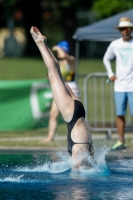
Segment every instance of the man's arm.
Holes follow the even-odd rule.
[[[113,81],[117,78],[116,77],[113,71],[112,70],[111,61],[115,56],[113,52],[113,48],[111,44],[110,44],[106,52],[105,53],[104,57],[103,58],[103,62],[108,76],[111,81]]]

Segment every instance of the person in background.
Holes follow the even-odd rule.
[[[127,107],[127,103],[129,103],[130,109],[130,113],[133,117],[133,39],[131,34],[133,30],[133,25],[130,18],[126,17],[122,17],[121,19],[120,17],[119,25],[114,27],[121,33],[121,38],[115,40],[111,42],[107,49],[103,58],[103,62],[105,67],[110,81],[114,82],[114,95],[116,110],[116,121],[118,132],[118,140],[114,145],[111,150],[123,150],[127,148],[125,144],[125,133],[124,135],[125,127],[125,116]],[[116,75],[112,70],[111,63],[110,61],[114,58],[116,58]]]
[[[31,35],[41,54],[48,71],[48,75],[50,82],[54,100],[67,125],[68,130],[68,134],[67,138],[68,142],[68,151],[72,158],[73,165],[73,169],[77,169],[80,167],[88,168],[90,165],[88,158],[90,155],[93,160],[94,155],[92,137],[88,126],[85,120],[85,110],[83,105],[80,100],[76,97],[70,88],[64,80],[60,70],[60,66],[57,60],[54,56],[53,54],[48,47],[46,43],[47,38],[41,34],[41,33],[38,28],[32,26],[30,30]]]
[[[66,81],[68,85],[72,90],[75,95],[75,96],[79,98],[79,90],[77,85],[75,81],[74,82],[75,72],[75,60],[74,56],[73,56],[69,54],[70,50],[70,47],[68,42],[64,40],[64,41],[59,42],[56,46],[53,46],[52,51],[55,52],[56,52],[58,61],[59,61],[60,68],[62,75],[64,79],[64,81]],[[41,143],[50,142],[55,139],[54,138],[56,134],[57,127],[58,121],[58,117],[60,113],[58,108],[56,105],[55,101],[53,99],[50,113],[49,123],[48,132],[48,136],[44,139],[38,142]]]

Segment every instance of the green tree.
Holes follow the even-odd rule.
[[[42,32],[48,36],[48,43],[50,47],[55,44],[61,40],[65,39],[66,40],[70,43],[71,49],[71,53],[75,54],[74,53],[74,49],[75,45],[72,36],[79,25],[77,15],[78,12],[82,11],[82,13],[87,12],[89,12],[93,0],[86,1],[86,0],[50,0],[0,0],[0,26],[2,27],[6,27],[7,21],[10,17],[15,19],[15,26],[23,26],[26,31],[26,33],[28,40],[25,54],[30,55],[35,55],[39,54],[37,49],[33,42],[29,31],[31,26],[37,26]],[[85,20],[85,18],[82,18],[82,25],[87,25],[88,21]],[[19,16],[19,18],[21,14],[21,21],[14,18],[14,16]],[[14,14],[17,13],[16,15]]]
[[[131,0],[94,0],[92,4],[92,8],[91,9],[96,13],[97,17],[97,19],[100,19],[105,18],[118,13],[129,9],[133,8],[133,1]]]
[[[44,1],[42,0],[41,7],[42,16],[41,27],[42,31],[48,36],[49,36],[49,40],[48,41],[50,46],[54,45],[55,44],[61,40],[65,39],[66,40],[70,43],[71,49],[71,53],[73,53],[74,55],[75,49],[75,41],[73,41],[72,36],[74,33],[77,27],[79,26],[77,16],[76,17],[77,12],[82,11],[82,12],[87,11],[89,12],[89,10],[91,6],[92,0],[88,1],[84,0],[80,1],[81,0],[72,0],[74,1],[68,0],[57,0],[59,1],[54,0],[48,1]],[[82,19],[82,21],[85,21],[85,19]]]

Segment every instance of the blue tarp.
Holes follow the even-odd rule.
[[[111,41],[120,37],[121,36],[118,30],[117,30],[113,27],[116,26],[119,24],[119,19],[122,17],[129,17],[132,21],[133,23],[133,9],[131,9],[124,12],[122,12],[113,16],[97,22],[93,23],[93,24],[78,28],[77,29],[74,34],[73,37],[75,39],[79,41],[87,40],[98,41]]]

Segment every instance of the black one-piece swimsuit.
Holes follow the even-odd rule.
[[[74,112],[72,119],[68,124],[67,122],[68,134],[67,138],[68,140],[68,151],[71,156],[72,154],[72,148],[74,144],[90,144],[89,142],[87,143],[75,143],[71,138],[71,133],[74,126],[78,120],[78,119],[82,117],[85,118],[85,110],[82,103],[80,101],[76,100],[74,100],[75,105]]]

